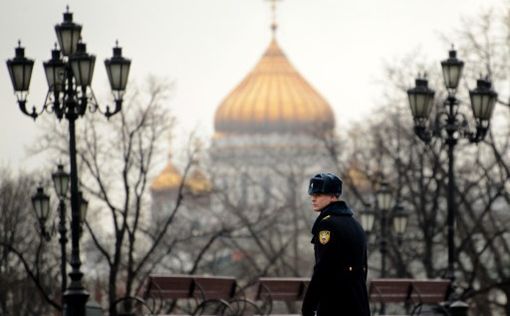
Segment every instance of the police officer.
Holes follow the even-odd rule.
[[[342,190],[342,180],[332,173],[320,173],[310,179],[308,193],[311,197],[313,210],[319,213],[312,229],[315,258],[315,264],[312,277],[305,296],[302,307],[302,315],[308,316],[369,316],[370,312],[366,285],[367,271],[367,248],[364,230],[353,217],[353,212],[344,200],[339,200]]]

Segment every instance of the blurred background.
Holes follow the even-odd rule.
[[[367,231],[369,246],[369,277],[450,278],[447,225],[449,195],[455,201],[454,272],[459,297],[468,302],[473,315],[510,315],[510,214],[509,81],[510,19],[507,0],[393,1],[362,0],[351,3],[331,0],[238,1],[234,0],[107,1],[53,1],[49,3],[25,0],[0,3],[1,55],[6,60],[12,58],[19,39],[27,57],[35,60],[26,107],[42,108],[48,89],[42,62],[48,60],[57,42],[53,27],[62,21],[67,4],[75,22],[84,26],[80,37],[96,60],[92,89],[101,109],[114,102],[102,60],[110,57],[117,40],[124,56],[132,61],[122,111],[109,119],[90,110],[77,121],[76,142],[80,191],[88,202],[87,213],[81,216],[80,234],[85,288],[108,315],[117,315],[115,303],[121,297],[138,295],[148,274],[156,273],[234,275],[246,289],[261,276],[310,277],[314,261],[310,230],[316,215],[312,212],[306,191],[309,178],[319,172],[334,172],[344,180],[344,196]],[[58,211],[70,196],[53,191],[52,174],[60,163],[69,172],[69,140],[67,119],[57,120],[54,113],[45,113],[34,120],[19,111],[7,68],[0,72],[1,123],[0,144],[0,250],[0,315],[49,315],[61,311],[61,276]],[[448,141],[437,132],[427,144],[417,137],[407,93],[417,77],[426,77],[435,94],[431,117],[440,112],[449,92],[444,86],[441,65],[452,48],[466,64],[455,96],[460,103],[457,110],[465,116],[455,136],[454,188],[450,187]],[[481,121],[473,116],[469,94],[480,77],[490,80],[498,96],[485,137],[472,144],[467,140]],[[32,209],[31,198],[41,186],[49,197],[48,214],[41,216]],[[281,311],[299,312],[299,305],[285,305]],[[441,126],[431,118],[426,125],[432,132]],[[37,292],[32,304],[20,304]],[[182,307],[174,305],[164,307],[168,313]],[[379,198],[383,193],[388,197],[386,205]]]

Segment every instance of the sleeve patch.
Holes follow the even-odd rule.
[[[319,232],[319,239],[320,243],[324,245],[328,243],[330,239],[330,231],[324,230]]]

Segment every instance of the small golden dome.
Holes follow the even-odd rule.
[[[170,161],[169,161],[164,169],[154,180],[151,185],[151,190],[154,192],[158,192],[177,189],[180,185],[182,181],[182,177],[177,169],[173,165]]]
[[[278,45],[274,37],[268,48],[256,66],[224,100],[218,108],[215,115],[215,132],[219,135],[257,133],[305,133],[330,130],[334,128],[335,121],[332,109],[322,96],[296,71]]]
[[[164,169],[155,179],[151,185],[151,189],[153,193],[162,192],[173,191],[178,190],[180,185],[182,181],[182,177],[179,171],[173,166],[171,162],[169,162]],[[192,193],[197,194],[211,191],[211,184],[203,172],[195,168],[190,173],[185,182],[185,187],[191,191]]]
[[[209,181],[203,172],[198,169],[194,169],[191,173],[186,182],[186,187],[190,189],[193,193],[197,194],[201,193],[210,192],[212,187],[211,183]]]

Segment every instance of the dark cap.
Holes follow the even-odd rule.
[[[342,181],[339,177],[332,173],[319,173],[310,179],[308,190],[308,195],[317,194],[331,194],[336,196],[340,196],[342,192]]]

